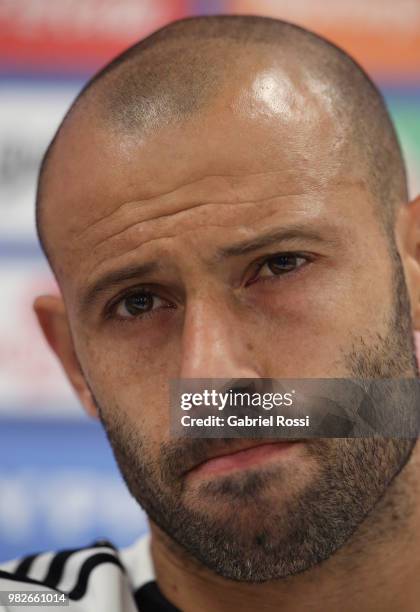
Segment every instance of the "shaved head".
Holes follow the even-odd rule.
[[[260,95],[272,105],[282,106],[287,95],[291,101],[287,112],[296,114],[299,126],[303,127],[316,106],[323,105],[327,114],[334,115],[337,131],[330,153],[333,158],[344,140],[351,158],[364,167],[366,180],[373,194],[378,211],[389,229],[392,225],[395,207],[408,199],[405,168],[397,136],[382,96],[377,88],[360,66],[345,52],[316,34],[289,23],[264,17],[246,16],[211,16],[186,19],[169,24],[126,50],[94,76],[79,94],[66,115],[44,157],[40,168],[37,198],[37,227],[41,243],[51,262],[46,215],[43,203],[49,173],[54,171],[54,156],[63,132],[73,118],[73,129],[77,129],[77,117],[88,116],[92,129],[107,129],[116,134],[141,138],[169,126],[178,125],[204,113],[221,99],[233,101],[229,93],[246,86],[247,74],[270,71],[268,79],[262,79]]]

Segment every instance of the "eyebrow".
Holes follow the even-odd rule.
[[[138,279],[145,275],[155,271],[159,266],[158,262],[153,261],[147,263],[134,265],[125,267],[122,269],[110,272],[105,274],[87,287],[81,298],[79,306],[80,310],[85,310],[97,301],[100,295],[118,286],[125,281]]]
[[[289,240],[304,239],[319,243],[324,243],[337,244],[336,240],[325,238],[320,232],[302,225],[294,225],[280,230],[276,230],[252,240],[246,240],[241,243],[218,250],[217,258],[222,259],[226,257],[243,255],[276,243]]]
[[[336,244],[337,240],[324,238],[321,233],[306,226],[300,225],[295,225],[279,230],[273,231],[254,239],[244,241],[235,245],[218,249],[215,256],[215,261],[219,261],[229,257],[233,257],[240,256],[283,241],[289,241],[299,239],[304,239],[319,243],[324,243]],[[104,293],[119,286],[122,282],[130,280],[140,280],[142,276],[152,273],[161,268],[161,264],[155,260],[147,263],[133,265],[125,267],[119,270],[113,271],[106,273],[87,287],[80,299],[79,308],[82,312],[92,306],[99,298]]]

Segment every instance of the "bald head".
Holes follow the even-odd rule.
[[[248,75],[260,74],[260,91],[256,94],[273,107],[277,106],[277,121],[285,121],[294,113],[296,127],[301,131],[321,106],[325,118],[333,116],[337,135],[331,141],[330,156],[334,157],[337,149],[347,141],[349,163],[357,163],[365,168],[366,179],[375,198],[381,217],[390,225],[396,205],[407,200],[407,185],[404,165],[397,137],[381,94],[360,66],[342,50],[315,34],[289,23],[267,18],[248,16],[213,16],[187,19],[172,23],[129,48],[93,77],[78,96],[65,117],[44,157],[40,170],[37,199],[37,226],[41,242],[50,256],[47,214],[43,203],[56,155],[67,155],[64,133],[82,126],[81,117],[88,117],[92,129],[106,129],[118,136],[145,138],[157,131],[177,125],[217,107],[217,101],[223,99],[226,106],[235,105],[233,91],[255,90],[255,81]],[[319,124],[321,133],[323,117],[319,114]]]

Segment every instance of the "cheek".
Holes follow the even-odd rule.
[[[103,419],[105,423],[108,437],[121,471],[126,477],[133,482],[133,486],[137,486],[140,482],[144,484],[143,479],[159,480],[160,450],[163,442],[162,435],[163,431],[160,423],[158,423],[145,410],[140,414],[122,407],[120,403],[116,405],[110,404],[108,398],[106,405],[101,401]],[[126,403],[125,398],[122,400]]]
[[[138,391],[144,390],[144,394],[148,395],[150,378],[152,377],[156,389],[161,389],[161,382],[176,376],[174,356],[179,349],[179,324],[176,317],[169,310],[156,316],[152,320],[123,322],[107,322],[90,331],[80,328],[78,332],[78,353],[81,357],[92,378],[115,389],[125,389],[134,385],[139,385]]]
[[[80,348],[80,360],[90,387],[100,405],[109,412],[116,412],[121,417],[125,419],[148,440],[162,441],[169,436],[169,380],[176,377],[176,372],[171,372],[167,365],[177,362],[169,356],[173,346],[169,342],[166,349],[148,354],[142,344],[140,336],[137,341],[132,337],[125,342],[109,341],[96,337],[86,341]]]
[[[267,376],[276,377],[298,376],[305,377],[319,377],[344,374],[343,355],[350,350],[356,338],[367,338],[376,334],[387,336],[393,307],[392,290],[387,278],[389,272],[383,271],[373,275],[351,266],[338,270],[328,269],[282,284],[268,283],[253,293],[254,326],[263,339],[259,351],[264,351],[267,359]]]

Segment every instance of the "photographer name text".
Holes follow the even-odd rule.
[[[282,415],[274,415],[253,417],[232,415],[226,417],[212,415],[202,418],[189,415],[183,415],[180,420],[182,427],[202,427],[206,428],[211,427],[257,427],[310,427],[310,418],[308,415],[300,418],[289,418]]]

